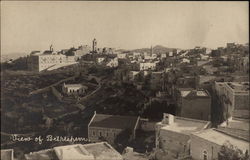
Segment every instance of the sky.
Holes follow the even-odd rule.
[[[6,54],[22,52],[29,53],[34,50],[47,50],[52,43],[55,50],[59,50],[82,45],[91,45],[92,40],[96,37],[98,47],[110,47],[120,49],[125,49],[148,48],[151,46],[160,45],[167,47],[187,49],[197,46],[202,46],[210,48],[216,48],[221,46],[225,46],[227,42],[245,43],[249,43],[249,13],[248,2],[187,2],[139,1],[135,2],[123,1],[108,1],[104,2],[98,1],[18,1],[1,1],[1,54]]]

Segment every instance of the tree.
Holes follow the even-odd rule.
[[[227,142],[225,142],[221,148],[220,152],[218,154],[218,160],[250,160],[249,153],[248,155],[248,151],[247,149],[245,153],[243,153],[243,151],[238,148],[237,147],[232,145],[228,140]]]
[[[130,142],[131,142],[131,138],[132,132],[130,129],[126,129],[124,130],[117,135],[114,141],[115,146],[116,144],[116,149],[121,152],[123,151],[125,147],[129,146]]]

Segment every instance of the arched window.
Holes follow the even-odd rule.
[[[206,152],[204,149],[203,154],[203,160],[208,160],[207,150]]]

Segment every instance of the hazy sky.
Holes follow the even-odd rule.
[[[55,50],[63,49],[82,44],[90,45],[93,38],[97,39],[99,47],[109,47],[129,49],[148,47],[152,45],[163,45],[167,47],[188,48],[192,48],[196,46],[203,46],[213,48],[220,46],[225,46],[226,42],[248,43],[249,27],[249,13],[248,2],[160,2],[147,1],[141,2],[118,1],[116,2],[95,2],[87,1],[83,2],[77,1],[55,1],[51,2],[47,1],[22,1],[18,2],[10,1],[1,1],[1,54],[7,54],[13,52],[29,52],[33,50],[43,50],[48,49],[50,44],[53,44]]]

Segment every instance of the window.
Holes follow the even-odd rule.
[[[99,135],[102,136],[102,132],[99,132]]]
[[[203,160],[208,160],[208,158],[207,151],[203,151]]]
[[[93,136],[95,136],[95,131],[93,131]]]
[[[108,131],[106,134],[106,137],[108,137]]]

